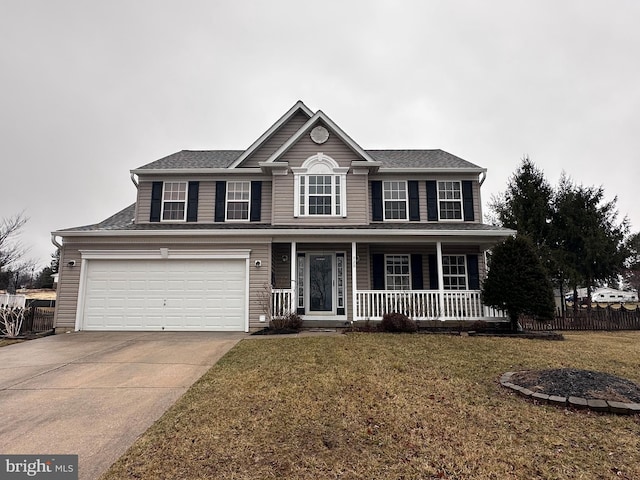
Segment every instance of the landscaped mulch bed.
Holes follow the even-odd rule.
[[[516,372],[511,377],[510,382],[526,388],[532,391],[563,397],[581,397],[587,399],[595,399],[615,401],[627,403],[640,403],[640,386],[626,379],[605,373],[588,370],[562,368],[544,370]]]

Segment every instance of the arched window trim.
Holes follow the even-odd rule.
[[[292,171],[294,175],[294,217],[347,217],[346,193],[346,175],[348,171],[348,167],[340,167],[336,161],[329,156],[319,152],[304,161],[301,167],[293,167]],[[324,188],[331,191],[324,194],[331,197],[331,213],[327,214],[310,213],[310,195],[309,190],[310,180],[317,180],[317,177],[328,177],[332,178],[330,184],[326,184]]]

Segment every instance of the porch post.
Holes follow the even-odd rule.
[[[356,265],[357,261],[356,248],[356,243],[354,240],[351,245],[351,278],[352,284],[352,321],[356,321],[357,297],[357,292],[356,294],[357,286],[357,270]]]
[[[438,284],[438,306],[440,314],[440,320],[443,321],[445,320],[445,313],[443,309],[444,303],[444,281],[443,270],[442,249],[442,245],[441,241],[436,241],[437,255],[437,262]]]
[[[290,308],[291,312],[296,313],[297,311],[297,304],[296,281],[296,276],[297,254],[297,245],[295,241],[291,241],[290,266],[290,281],[291,291]]]

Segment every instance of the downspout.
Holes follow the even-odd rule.
[[[481,173],[481,177],[479,181],[479,185],[482,186],[487,177],[487,172],[485,171]]]
[[[57,236],[52,233],[51,236],[51,241],[54,246],[61,250],[63,248],[62,244],[61,244],[57,241],[56,237]]]
[[[139,184],[135,178],[135,174],[134,173],[130,173],[130,177],[133,184],[135,185],[136,189],[137,189]]]

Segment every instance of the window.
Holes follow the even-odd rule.
[[[349,168],[341,168],[334,160],[327,156],[320,153],[304,161],[301,168],[292,168],[294,175],[294,187],[297,193],[295,197],[294,212],[294,217],[307,216],[346,216],[346,196],[344,190],[346,183],[346,173]]]
[[[308,201],[308,210],[307,214],[312,215],[332,215],[332,204],[334,185],[332,185],[332,176],[327,176],[311,175],[306,177],[308,184],[308,193],[307,197]]]
[[[249,220],[249,209],[250,201],[251,183],[247,181],[232,181],[227,182],[226,191],[226,220]]]
[[[385,255],[386,281],[386,290],[410,290],[410,278],[409,255]]]
[[[405,220],[407,219],[407,185],[405,181],[383,181],[383,188],[384,218],[386,220],[396,219]]]
[[[438,188],[439,214],[441,220],[462,220],[462,200],[461,181],[438,181]]]
[[[465,255],[443,255],[442,259],[443,265],[443,281],[445,290],[467,290],[466,259]]]
[[[163,221],[184,221],[186,217],[187,182],[165,182],[163,190],[162,213],[161,217]]]

